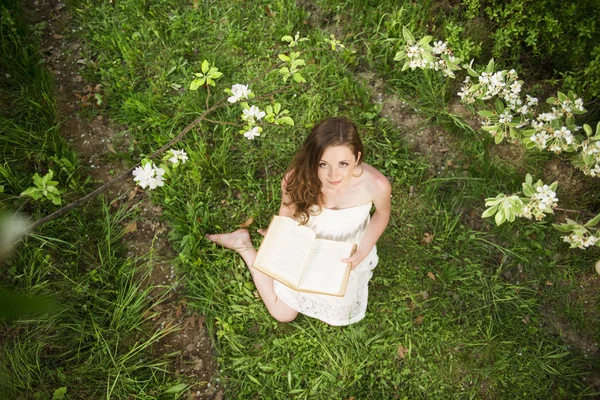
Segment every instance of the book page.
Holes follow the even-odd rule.
[[[254,267],[291,286],[296,286],[300,280],[314,239],[314,233],[307,227],[303,226],[299,226],[297,222],[288,217],[275,216],[262,243],[254,263]]]
[[[300,282],[298,286],[302,289],[316,292],[320,292],[334,294],[341,294],[342,285],[344,285],[344,291],[349,271],[349,265],[340,261],[341,259],[349,257],[353,251],[354,244],[350,243],[319,239],[314,242],[310,258]]]

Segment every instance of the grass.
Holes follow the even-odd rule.
[[[434,2],[319,1],[309,4],[281,0],[245,6],[236,1],[205,2],[194,7],[194,2],[125,0],[114,3],[80,2],[73,6],[87,54],[87,80],[104,85],[103,112],[128,127],[136,142],[124,159],[137,160],[162,146],[206,108],[207,92],[186,90],[204,58],[225,74],[211,93],[209,104],[225,95],[222,89],[250,80],[274,64],[276,54],[286,49],[277,39],[296,30],[316,43],[333,33],[356,51],[350,55],[323,51],[306,54],[305,86],[291,86],[260,105],[279,100],[295,119],[295,127],[267,127],[259,140],[246,141],[237,126],[203,123],[181,145],[191,158],[162,188],[151,193],[152,200],[163,208],[180,271],[187,275],[187,303],[204,314],[214,340],[226,398],[578,398],[598,396],[585,377],[598,372],[597,356],[587,357],[581,348],[561,337],[546,312],[550,309],[575,337],[594,343],[600,339],[600,318],[579,288],[598,252],[569,251],[548,223],[517,223],[496,227],[480,219],[484,197],[518,190],[526,170],[542,176],[545,157],[525,155],[521,165],[492,159],[491,141],[474,133],[461,118],[448,111],[455,84],[430,74],[402,72],[392,60],[404,24],[416,34],[444,30],[454,17]],[[97,204],[46,225],[40,233],[28,239],[2,279],[26,293],[47,294],[55,297],[62,310],[53,316],[24,319],[4,326],[3,374],[12,380],[13,392],[49,397],[56,388],[67,387],[70,398],[122,397],[157,398],[176,383],[168,374],[166,360],[152,357],[150,344],[166,331],[142,332],[149,325],[147,312],[158,299],[147,299],[143,268],[122,258],[120,222],[126,215]],[[203,238],[204,233],[231,230],[253,217],[251,228],[265,227],[279,206],[281,175],[311,125],[325,116],[343,114],[358,122],[367,149],[366,160],[392,179],[394,197],[391,223],[378,245],[380,262],[371,281],[369,307],[364,321],[347,327],[332,327],[300,315],[291,325],[274,322],[256,295],[247,268],[233,252],[221,250]],[[8,92],[17,112],[3,117],[12,121],[2,147],[8,161],[0,170],[8,178],[6,203],[16,207],[22,200],[15,198],[29,183],[31,171],[43,169],[50,158],[64,159],[59,182],[71,179],[85,187],[75,158],[57,136],[55,113],[31,126],[27,124],[28,107],[43,102],[25,100],[39,91],[14,87]],[[457,166],[432,177],[429,161],[410,151],[403,137],[407,134],[385,119],[368,114],[376,109],[358,72],[375,70],[388,88],[456,142]],[[250,88],[259,95],[282,87],[276,70]],[[219,110],[210,118],[236,124],[241,111],[235,106]],[[595,207],[592,195],[570,202]],[[31,213],[47,213],[43,206],[29,205]],[[23,166],[14,161],[29,155],[31,161]],[[88,238],[83,232],[102,232]],[[261,236],[252,234],[257,245]]]

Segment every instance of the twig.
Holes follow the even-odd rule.
[[[226,125],[230,125],[239,127],[243,127],[244,126],[243,124],[233,123],[234,122],[221,121],[213,120],[205,118],[204,121],[211,123],[218,124]]]
[[[210,89],[210,85],[206,84],[207,91],[206,102],[206,110],[208,110],[209,106],[209,99],[211,95]]]
[[[578,210],[566,209],[558,207],[555,207],[554,210],[570,213],[574,213],[586,216],[590,216],[591,217],[595,216],[595,215],[589,212]]]

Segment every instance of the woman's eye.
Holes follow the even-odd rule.
[[[349,165],[347,164],[349,163],[344,162],[340,163],[340,166],[342,167],[346,167]]]
[[[319,167],[324,168],[328,165],[325,163],[319,163]]]

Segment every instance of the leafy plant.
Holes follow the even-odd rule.
[[[49,200],[56,205],[60,205],[62,201],[60,196],[61,192],[55,185],[58,185],[58,181],[53,181],[53,172],[51,169],[41,178],[38,173],[34,173],[33,180],[35,186],[29,187],[21,193],[21,196],[28,196],[36,200],[42,199],[43,198]]]

